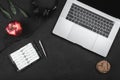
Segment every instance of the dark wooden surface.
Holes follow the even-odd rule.
[[[57,20],[66,0],[59,0],[59,3],[56,11],[50,16],[45,18],[41,17],[37,18],[33,16],[31,9],[31,0],[13,0],[16,4],[27,12],[30,16],[29,18],[25,18],[18,12],[16,16],[11,20],[10,20],[6,18],[0,13],[0,64],[0,80],[28,80],[120,80],[120,52],[120,32],[118,32],[118,34],[113,44],[108,56],[104,58],[89,51],[79,46],[65,40],[52,34],[52,31]],[[35,63],[24,70],[18,73],[15,69],[15,67],[11,62],[9,58],[9,54],[14,51],[18,49],[28,43],[34,40],[38,40],[38,39],[42,40],[44,46],[48,57],[40,60]],[[120,18],[120,14],[118,1],[112,0],[97,1],[95,0],[80,0],[80,1],[85,3],[109,14],[118,18]],[[6,34],[4,30],[5,26],[12,20],[16,20],[20,21],[23,25],[24,29],[25,27],[24,34],[20,37],[11,37],[7,35]],[[105,74],[101,74],[97,71],[96,70],[96,63],[101,60],[102,60],[104,59],[108,60],[111,64],[111,69],[109,73]],[[8,4],[7,0],[0,0],[0,4],[11,13]],[[49,4],[46,0],[46,4],[43,5],[45,5]]]

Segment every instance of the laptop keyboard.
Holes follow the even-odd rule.
[[[114,24],[114,22],[99,15],[94,13],[79,6],[75,4],[72,4],[71,8],[66,18],[67,19],[77,24],[90,30],[99,34],[103,36],[108,37]]]

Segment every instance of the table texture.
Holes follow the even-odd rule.
[[[0,80],[120,80],[120,30],[118,33],[107,57],[105,58],[102,57],[83,48],[66,40],[52,34],[52,31],[55,25],[63,7],[66,1],[67,0],[58,0],[57,10],[53,12],[50,16],[46,17],[35,17],[32,12],[31,4],[31,0],[13,0],[13,2],[21,8],[27,13],[29,14],[29,18],[26,18],[18,11],[14,18],[10,20],[3,16],[1,12],[0,13]],[[26,44],[35,40],[41,40],[43,43],[45,50],[47,54],[47,58],[43,58],[40,60],[36,62],[24,70],[20,72],[15,71],[15,66],[14,66],[9,58],[9,54],[25,45]],[[120,18],[120,14],[118,1],[112,0],[80,0],[80,1],[93,7],[106,13],[115,17]],[[17,20],[21,22],[23,27],[24,27],[23,35],[19,37],[12,37],[7,35],[5,31],[5,28],[8,23],[13,20]],[[103,74],[99,73],[96,69],[96,63],[104,59],[110,62],[111,66],[111,70],[107,74]],[[8,12],[12,14],[10,10],[9,5],[7,0],[0,0],[0,5],[2,5]],[[50,0],[40,0],[43,1],[47,1],[43,5],[47,6],[48,5]]]

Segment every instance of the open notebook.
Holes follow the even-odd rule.
[[[35,44],[37,43],[29,43],[24,46],[18,50],[10,54],[10,57],[12,61],[16,66],[18,70],[19,71],[25,68],[33,63],[43,57],[43,53],[45,57],[46,55],[46,54],[41,42],[40,40],[39,43]]]

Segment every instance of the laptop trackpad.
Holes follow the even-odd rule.
[[[97,37],[97,34],[85,28],[75,24],[76,25],[72,26],[72,28],[68,36],[68,40],[73,41],[71,42],[76,43],[86,48],[91,49],[92,49],[92,48],[94,45],[95,41]]]

